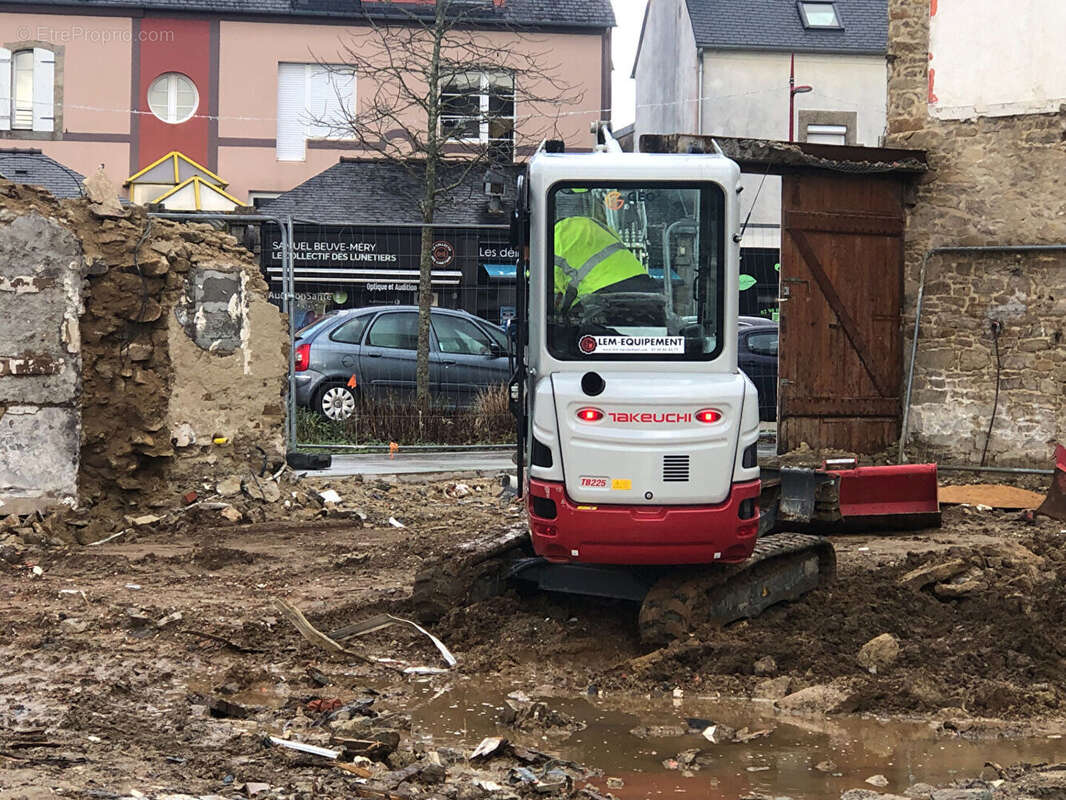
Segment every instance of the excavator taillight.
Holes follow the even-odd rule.
[[[696,420],[702,423],[714,423],[722,419],[722,413],[714,409],[704,409],[696,412],[695,416]]]
[[[597,422],[604,418],[604,412],[598,408],[588,407],[578,409],[577,415],[580,420],[587,422]]]

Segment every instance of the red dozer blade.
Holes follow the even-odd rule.
[[[835,460],[826,462],[825,471],[839,478],[839,505],[841,517],[848,528],[869,527],[885,530],[919,529],[940,526],[941,520],[938,498],[937,464],[912,464],[857,467],[852,460]]]
[[[1055,470],[1047,496],[1043,503],[1036,510],[1036,514],[1042,514],[1057,520],[1066,521],[1066,448],[1061,445],[1057,445],[1055,454],[1056,460]]]

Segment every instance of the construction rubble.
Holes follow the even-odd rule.
[[[881,536],[851,532],[834,537],[837,578],[792,602],[724,627],[698,623],[688,636],[654,650],[640,644],[632,603],[514,590],[444,607],[433,624],[420,624],[411,589],[421,566],[445,561],[466,538],[522,531],[526,514],[508,475],[333,477],[288,467],[283,438],[287,335],[253,257],[231,236],[209,225],[170,222],[112,202],[110,187],[96,183],[86,198],[60,202],[34,189],[2,183],[0,303],[34,311],[6,329],[16,348],[0,369],[0,797],[207,798],[635,798],[706,786],[726,797],[782,798],[773,781],[803,783],[796,796],[875,800],[1005,800],[1063,795],[1062,768],[1001,766],[977,755],[988,741],[1052,757],[1066,730],[1066,596],[1066,533],[1061,522],[1032,510],[1049,483],[1041,477],[1017,481],[1026,487],[961,486],[942,510],[942,528]],[[920,730],[929,753],[947,742],[969,749],[951,785],[905,785],[892,759]],[[891,746],[848,754],[848,748],[887,725],[910,725]]]
[[[660,753],[654,761],[671,774],[720,775],[721,754],[733,748],[772,748],[778,728],[790,719],[870,713],[928,720],[934,737],[1061,736],[1066,712],[1060,633],[1066,612],[1059,588],[1066,569],[1066,538],[1057,522],[1020,520],[1018,512],[951,507],[940,530],[901,537],[838,537],[840,572],[833,585],[724,630],[699,629],[686,641],[648,653],[638,644],[632,611],[623,604],[561,596],[507,594],[453,610],[429,629],[414,625],[409,587],[420,564],[448,548],[464,532],[507,528],[522,518],[522,506],[497,479],[473,475],[436,481],[401,476],[328,478],[268,466],[187,483],[118,524],[118,531],[72,526],[61,517],[5,517],[0,524],[0,656],[8,667],[0,671],[0,783],[18,794],[46,783],[56,795],[122,797],[511,797],[627,797],[636,780],[585,759],[573,744],[599,725],[567,697],[627,705],[626,697],[647,697],[677,711],[678,723],[636,721],[613,735]],[[712,697],[750,698],[775,711],[773,719],[693,721],[680,704]],[[812,750],[811,775],[816,764],[840,757]],[[741,769],[746,782],[766,775]]]

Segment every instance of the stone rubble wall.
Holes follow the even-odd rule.
[[[76,503],[81,423],[80,394],[81,362],[77,320],[81,309],[81,255],[78,240],[51,215],[41,215],[40,209],[19,217],[4,209],[0,213],[0,516],[29,513],[40,507]]]
[[[157,505],[177,506],[183,493],[216,476],[283,460],[287,334],[282,316],[267,300],[267,288],[252,254],[229,235],[206,224],[185,224],[148,217],[143,208],[107,208],[84,199],[57,201],[36,188],[0,183],[0,274],[0,326],[0,378],[0,431],[8,424],[0,446],[0,498],[10,504],[21,481],[23,494],[37,493],[41,502],[0,506],[0,515],[46,509],[59,503],[119,511]],[[12,349],[7,343],[28,324],[34,340]],[[13,281],[22,281],[17,290],[4,290]],[[33,256],[28,263],[19,256],[24,250]]]
[[[1066,442],[1066,253],[1014,254],[936,254],[929,258],[910,421],[910,454],[958,463],[977,463],[981,459],[995,396],[996,361],[992,322],[1002,324],[999,342],[1001,360],[999,409],[988,447],[988,464],[1047,467],[1056,441]],[[886,146],[926,150],[930,169],[915,189],[908,211],[905,260],[905,333],[913,331],[920,266],[929,248],[953,245],[1066,244],[1066,193],[1061,186],[1066,170],[1066,112],[953,121],[937,120],[928,113],[929,0],[890,0],[888,131]],[[975,53],[975,69],[990,67],[994,57]]]

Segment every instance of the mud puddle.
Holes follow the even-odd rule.
[[[972,740],[937,732],[935,723],[891,721],[853,717],[799,717],[776,714],[768,704],[695,698],[653,700],[623,695],[587,697],[535,697],[571,720],[569,724],[515,728],[499,721],[507,706],[508,690],[458,684],[442,689],[425,689],[412,718],[412,734],[432,746],[468,743],[485,736],[503,736],[524,746],[545,749],[604,773],[589,783],[622,799],[683,795],[694,798],[735,798],[758,793],[797,800],[836,800],[844,790],[860,788],[899,793],[918,781],[938,785],[960,777],[977,777],[987,761],[1004,765],[1022,762],[1054,762],[1066,758],[1066,740],[1056,736]],[[688,719],[706,720],[738,730],[770,732],[745,743],[711,743],[695,732],[685,732]],[[685,752],[700,750],[698,759],[686,761]],[[880,775],[886,779],[869,785],[865,780]]]

